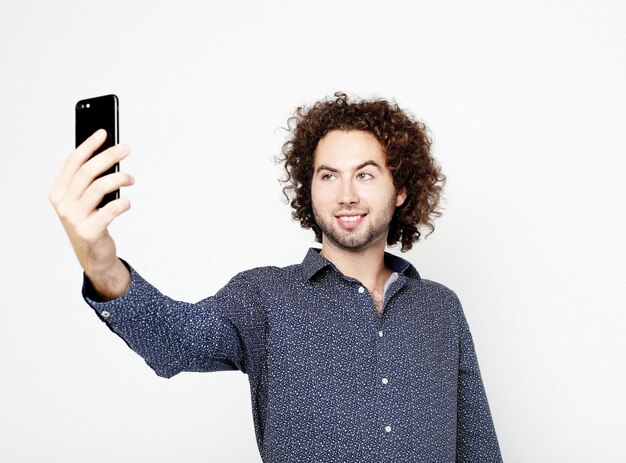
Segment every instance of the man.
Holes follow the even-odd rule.
[[[127,155],[129,147],[120,144],[89,160],[91,155],[103,141],[103,134],[96,133],[71,154],[49,194],[84,270],[83,296],[104,322],[146,360],[159,376],[170,377],[182,371],[240,370],[249,376],[255,431],[261,456],[265,462],[501,462],[500,452],[469,328],[456,293],[442,285],[422,278],[407,260],[385,252],[385,246],[399,243],[406,252],[421,235],[419,227],[432,225],[445,178],[431,155],[427,128],[397,107],[383,100],[350,102],[345,94],[335,93],[335,100],[319,101],[309,109],[299,108],[290,120],[291,139],[282,147],[286,173],[284,193],[293,190],[292,215],[306,228],[312,228],[322,249],[310,248],[302,263],[282,268],[262,267],[241,272],[215,295],[193,304],[175,301],[159,293],[128,264],[116,257],[115,244],[106,229],[113,219],[130,207],[127,199],[119,199],[96,211],[103,194],[133,183],[132,177],[122,172],[96,179],[98,175]]]

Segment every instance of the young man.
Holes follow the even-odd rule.
[[[500,452],[469,328],[456,293],[442,285],[422,278],[409,262],[384,251],[386,246],[400,243],[406,252],[420,237],[419,227],[432,225],[445,179],[431,155],[426,127],[394,105],[382,100],[350,102],[345,94],[337,93],[334,100],[320,101],[308,109],[299,108],[288,124],[293,136],[283,147],[285,193],[292,191],[293,216],[306,228],[312,228],[322,249],[310,248],[300,265],[255,268],[239,273],[215,295],[194,304],[175,301],[161,294],[118,256],[106,226],[129,207],[128,199],[115,200],[100,210],[95,209],[104,194],[134,182],[128,174],[118,173],[96,179],[99,174],[128,154],[130,148],[120,144],[89,160],[104,138],[97,132],[70,155],[49,196],[61,219],[85,273],[83,296],[100,318],[149,364],[159,376],[170,377],[182,371],[240,370],[249,376],[255,430],[260,453],[265,462],[501,462]]]

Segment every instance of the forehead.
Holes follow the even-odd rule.
[[[337,167],[350,167],[368,160],[374,160],[383,167],[387,161],[382,146],[378,141],[375,136],[368,132],[357,130],[332,130],[325,135],[319,142],[314,153],[314,168],[322,164]]]

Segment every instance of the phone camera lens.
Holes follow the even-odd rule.
[[[90,104],[89,103],[85,105],[87,106],[85,107],[90,108]]]

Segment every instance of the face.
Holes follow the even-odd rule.
[[[314,217],[323,234],[323,245],[328,244],[346,250],[359,251],[375,245],[385,246],[390,222],[396,207],[402,205],[407,196],[403,188],[397,195],[391,174],[386,165],[386,159],[382,147],[376,138],[368,132],[353,130],[348,131],[333,130],[320,140],[314,155],[314,168],[311,192]]]

